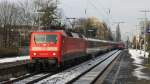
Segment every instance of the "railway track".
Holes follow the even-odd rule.
[[[92,83],[92,81],[93,81],[99,76],[96,76],[103,72],[106,67],[116,58],[121,51],[115,50],[103,55],[87,61],[78,65],[65,70],[61,72],[56,74],[52,73],[40,73],[32,74],[21,77],[14,80],[6,81],[8,82],[4,82],[1,84],[34,84],[32,83],[41,84],[41,83],[48,84],[64,84],[68,83],[81,84],[81,82],[85,81],[86,83],[84,84]],[[90,76],[91,80],[90,78],[91,81],[86,81],[82,79],[89,79]]]
[[[120,53],[120,51],[118,52],[114,54],[110,57],[108,58],[104,61],[99,64],[95,67],[93,68],[88,72],[87,72],[84,74],[77,78],[77,80],[72,80],[71,83],[74,84],[78,84],[82,83],[87,84],[93,84],[98,81],[96,80],[101,78],[104,79],[102,75],[107,72],[107,68],[109,68],[109,67],[118,56]],[[97,83],[100,84],[102,83]]]
[[[16,81],[18,82],[13,82],[13,84],[32,84],[39,81],[40,80],[41,80],[48,77],[52,75],[52,73],[39,73],[41,74],[37,74],[30,77],[26,78],[22,80]]]
[[[109,65],[120,53],[122,51],[113,51],[104,55],[88,61],[83,63],[79,65],[66,70],[62,72],[51,76],[36,83],[34,84],[71,84],[69,83],[78,84],[90,84],[94,82],[97,78]]]
[[[8,84],[21,80],[32,76],[36,74],[37,73],[31,73],[33,74],[28,73],[30,74],[27,74],[20,76],[16,78],[11,79],[7,81],[4,81],[0,82],[0,84]]]
[[[17,78],[16,79],[3,82],[0,83],[2,84],[32,84],[41,80],[54,74],[52,73],[35,73],[33,74],[25,75],[21,77]]]

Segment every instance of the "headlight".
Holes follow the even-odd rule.
[[[38,55],[36,54],[38,53],[33,53],[34,56]]]
[[[51,54],[54,56],[57,54],[55,52]]]

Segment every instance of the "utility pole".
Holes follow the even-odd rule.
[[[144,12],[145,16],[144,27],[144,56],[145,58],[146,46],[146,32],[147,20],[147,13],[150,12],[149,10],[142,10],[139,12]]]
[[[87,11],[87,1],[84,3],[86,3],[85,12],[84,10],[85,15],[85,19],[88,20]],[[85,37],[87,37],[87,32],[85,31],[87,31],[85,27],[84,30],[83,29]],[[87,20],[86,22],[86,27],[87,25]]]
[[[130,40],[129,42],[129,36],[127,34],[127,49],[129,48],[129,44]]]
[[[58,7],[58,0],[56,0],[56,1],[55,4],[56,2],[56,7]]]
[[[84,12],[85,16],[85,19],[88,20],[87,10],[88,8],[88,2],[89,1],[85,0],[85,8]],[[87,36],[87,29],[85,27],[84,30],[83,29],[85,37]],[[87,25],[87,20],[86,22],[86,27]]]
[[[141,50],[142,50],[142,41],[143,41],[143,38],[141,38],[141,36],[142,36],[144,31],[142,28],[144,28],[144,24],[143,23],[144,21],[143,20],[144,18],[137,18],[137,19],[140,19],[140,22],[142,21],[142,23],[141,24],[139,23],[140,25],[139,26],[140,26],[140,32],[139,35],[140,35],[140,41],[139,42],[140,42],[140,54],[141,54]],[[140,25],[141,25],[141,26]]]

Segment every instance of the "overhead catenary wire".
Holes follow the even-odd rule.
[[[103,12],[98,8],[96,6],[92,1],[88,0],[91,6],[97,11],[101,14],[102,12],[103,14],[104,15],[105,15],[104,12]]]
[[[111,24],[111,16],[110,18],[111,14],[111,8],[109,7],[107,8],[103,5],[102,5],[100,1],[102,0],[95,0],[96,5],[97,4],[99,4],[99,5],[104,12],[105,13],[106,13],[108,17],[107,20],[108,18],[108,23]],[[106,11],[106,9],[107,9],[107,10]],[[93,0],[93,1],[94,1],[94,0]]]
[[[97,6],[91,0],[88,0],[90,2],[90,4],[99,14],[102,14],[103,16],[105,16],[105,19],[108,20],[109,18],[106,16],[107,14],[106,12],[104,12],[104,9],[103,10],[103,12],[99,8],[97,8]],[[105,14],[104,14],[105,13]]]
[[[93,0],[94,3],[99,4],[100,8],[104,11],[104,13],[108,14],[105,7],[103,6],[99,0],[96,0],[96,2]]]
[[[70,27],[70,24],[72,27],[72,22],[68,19],[66,18],[68,18],[64,13],[62,19],[63,21],[64,19],[66,25],[68,21]],[[62,11],[64,11],[63,8]]]
[[[94,8],[93,10],[96,10],[94,11],[98,13],[96,14],[100,14],[99,15],[102,20],[103,21],[104,21],[108,23],[110,23],[108,13],[105,9],[105,7],[103,5],[98,5],[102,7],[98,7],[97,5],[98,4],[94,2],[94,0],[93,1],[91,0],[85,0],[85,5],[84,10],[85,18],[88,18],[88,8],[89,8],[88,4],[92,5],[90,6]],[[67,6],[69,6],[70,9],[72,7],[68,4],[64,5]],[[66,22],[67,20],[70,24],[70,20],[69,22],[66,18]],[[97,3],[99,4],[100,2]],[[66,16],[65,15],[65,17],[66,17]]]

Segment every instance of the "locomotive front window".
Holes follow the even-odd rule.
[[[35,39],[34,37],[36,43],[47,43],[52,42],[56,43],[57,41],[57,35],[35,35]]]

